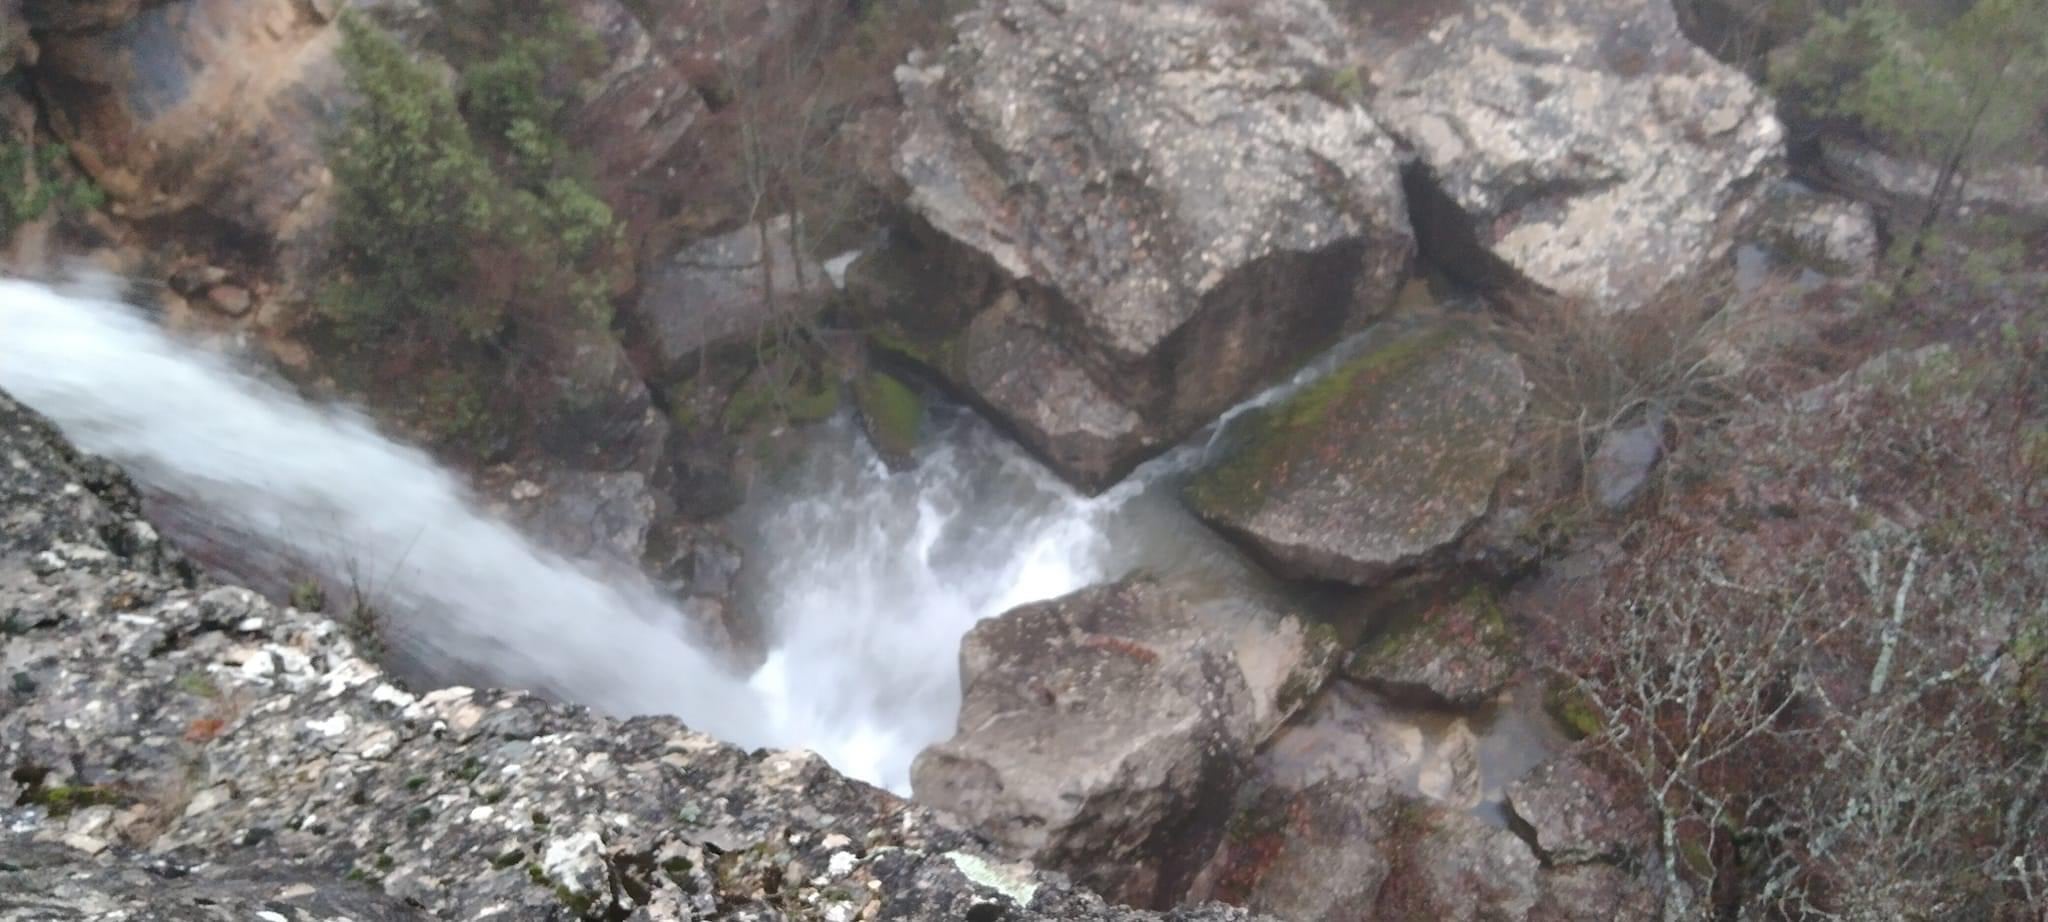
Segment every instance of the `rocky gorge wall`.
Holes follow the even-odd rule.
[[[1128,472],[1232,413],[1186,482],[1185,505],[1301,602],[1233,635],[1200,617],[1202,589],[1139,576],[988,617],[962,642],[960,731],[917,761],[917,806],[840,776],[813,755],[743,752],[663,718],[613,721],[517,692],[400,689],[350,627],[209,580],[141,518],[134,489],[0,396],[5,712],[0,718],[0,919],[80,918],[127,909],[203,918],[249,906],[306,918],[1151,918],[1004,859],[1025,858],[1123,904],[1218,899],[1281,918],[1646,918],[1666,885],[1642,876],[1650,831],[1596,769],[1547,738],[1506,759],[1482,736],[1500,716],[1539,711],[1522,628],[1544,616],[1538,564],[1559,546],[1533,443],[1542,370],[1498,334],[1491,308],[1567,302],[1598,318],[1647,309],[1672,291],[1717,290],[1738,250],[1819,253],[1827,275],[1861,278],[1880,243],[1871,207],[1784,183],[1783,127],[1754,81],[1690,43],[1668,4],[1597,0],[1429,3],[981,2],[946,24],[944,42],[856,70],[881,87],[823,119],[843,183],[870,207],[825,241],[805,236],[816,215],[747,211],[714,162],[750,129],[747,103],[822,6],[767,2],[738,24],[696,5],[563,0],[609,57],[567,108],[631,251],[610,296],[620,315],[590,347],[607,398],[533,429],[509,458],[460,457],[502,509],[574,556],[649,572],[737,651],[756,656],[767,618],[732,595],[745,563],[721,523],[801,426],[852,404],[889,465],[917,464],[930,401],[972,406],[1083,493],[1113,493]],[[437,69],[441,6],[400,0],[254,5],[198,0],[80,6],[0,1],[0,113],[17,137],[66,141],[112,201],[105,210],[40,218],[16,234],[15,270],[49,244],[99,251],[153,292],[168,322],[269,357],[312,393],[335,394],[328,356],[297,335],[324,252],[332,178],[317,142],[349,106],[333,56],[338,15],[368,16]],[[1620,515],[1649,492],[1670,440],[1657,407],[1605,421],[1591,475],[1601,515]],[[1325,377],[1266,404],[1235,408],[1342,340]],[[1379,719],[1397,699],[1444,718],[1428,735]],[[1425,297],[1422,275],[1451,276],[1492,301]],[[1248,918],[1244,911],[1204,906],[1165,918]]]
[[[448,688],[415,695],[392,684],[343,625],[210,580],[140,517],[137,491],[110,465],[75,452],[39,416],[0,396],[0,673],[0,918],[15,922],[125,918],[204,920],[276,916],[304,920],[693,918],[1141,920],[1162,916],[1112,906],[1061,881],[994,857],[952,821],[838,774],[808,752],[743,752],[661,717],[614,721],[523,693]],[[1177,910],[1175,920],[1250,919],[1238,909]]]

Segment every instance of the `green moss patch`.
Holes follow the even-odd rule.
[[[880,454],[889,459],[906,459],[913,454],[919,442],[925,414],[924,401],[916,391],[894,375],[880,371],[871,371],[860,379],[855,390],[856,400],[868,434]]]
[[[1370,405],[1375,392],[1400,379],[1433,354],[1457,341],[1459,331],[1444,324],[1407,332],[1348,361],[1328,375],[1275,406],[1245,414],[1229,434],[1238,446],[1225,460],[1194,477],[1188,488],[1187,497],[1203,514],[1242,519],[1257,510],[1270,488],[1288,481],[1297,452],[1291,450],[1298,439],[1329,431],[1345,422],[1332,418],[1347,406]]]

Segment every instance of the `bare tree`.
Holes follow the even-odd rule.
[[[1654,868],[1663,885],[1665,919],[2036,919],[2048,906],[2048,627],[2048,548],[2042,545],[2044,458],[2013,446],[2041,442],[2043,384],[2021,352],[1874,368],[1875,396],[1787,403],[1733,436],[1728,452],[1705,459],[1702,483],[1627,534],[1601,601],[1558,633],[1552,664],[1598,725],[1585,743],[1594,759],[1634,788],[1659,822]]]

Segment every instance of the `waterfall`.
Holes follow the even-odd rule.
[[[196,346],[178,341],[126,306],[104,297],[62,294],[30,283],[0,280],[0,389],[51,419],[82,449],[113,459],[146,487],[202,509],[241,537],[329,570],[330,578],[363,581],[405,653],[431,670],[478,663],[500,684],[537,690],[616,714],[673,713],[705,732],[745,745],[781,743],[747,684],[689,639],[682,617],[643,581],[599,580],[482,512],[462,484],[421,452],[386,439],[362,416],[346,409],[314,406]]]
[[[644,580],[594,573],[547,551],[485,512],[459,480],[416,449],[392,442],[352,409],[314,406],[208,350],[178,340],[114,299],[0,279],[0,388],[54,420],[80,447],[118,462],[149,490],[200,510],[248,549],[326,568],[328,577],[362,581],[387,621],[394,650],[434,676],[477,675],[499,685],[532,689],[615,714],[665,713],[742,746],[808,747],[851,775],[904,792],[915,753],[951,734],[959,705],[958,640],[980,619],[1137,570],[1179,575],[1212,600],[1263,592],[1264,578],[1174,502],[1172,483],[1209,445],[1205,433],[1098,497],[1079,494],[969,412],[939,407],[913,470],[890,472],[846,417],[815,428],[805,457],[759,490],[733,520],[749,554],[741,610],[764,622],[767,658],[748,676],[692,640],[688,620]],[[1246,405],[1267,402],[1337,360],[1335,355]]]

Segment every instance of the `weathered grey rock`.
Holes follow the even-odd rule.
[[[1545,288],[1619,309],[1641,305],[1666,285],[1713,265],[1726,252],[1730,234],[1751,209],[1754,187],[1781,167],[1783,131],[1768,99],[1745,75],[1695,47],[1681,33],[1669,0],[1455,0],[1426,4],[1354,4],[1353,31],[1363,52],[1357,74],[1374,115],[1413,149],[1464,220],[1447,219],[1516,274]]]
[[[246,877],[226,868],[207,866],[194,868],[143,853],[120,853],[108,864],[80,866],[78,853],[67,845],[8,841],[0,836],[8,851],[0,859],[0,922],[97,922],[101,920],[146,919],[155,922],[239,922],[284,919],[294,922],[425,922],[429,917],[398,899],[359,885],[339,886],[333,881],[283,867]]]
[[[519,693],[446,689],[420,694],[398,687],[360,653],[344,629],[320,616],[276,607],[246,590],[211,586],[139,519],[136,492],[111,466],[73,454],[41,421],[0,395],[0,674],[0,794],[0,919],[106,918],[107,910],[137,907],[138,917],[209,921],[242,909],[294,919],[602,918],[1139,920],[1156,915],[1110,907],[1049,877],[978,855],[968,837],[932,813],[840,776],[809,753],[740,751],[661,717],[616,721]],[[1240,911],[1207,907],[1177,919],[1246,919]]]
[[[1479,706],[1495,698],[1514,676],[1519,657],[1516,638],[1496,597],[1482,588],[1436,605],[1394,625],[1358,651],[1346,666],[1346,673],[1397,698],[1463,707]]]
[[[510,488],[512,514],[525,532],[537,536],[553,550],[575,559],[608,561],[635,567],[645,551],[658,506],[645,476],[637,472],[554,471],[542,474],[538,481],[520,481]]]
[[[748,75],[764,51],[785,46],[811,26],[820,7],[803,0],[759,0],[744,4],[721,4],[715,0],[672,0],[657,4],[631,4],[659,53],[677,63],[701,82],[713,85],[727,75]]]
[[[1882,254],[1874,208],[1867,203],[1816,192],[1792,181],[1778,184],[1769,195],[1758,218],[1756,235],[1782,265],[1838,276],[1857,278],[1867,276],[1875,267]]]
[[[1427,801],[1385,786],[1330,776],[1300,786],[1282,782],[1240,797],[1225,843],[1197,883],[1197,893],[1298,922],[1346,922],[1359,919],[1523,920],[1536,902],[1543,874],[1535,856],[1509,830],[1485,825],[1466,810]]]
[[[1432,804],[1402,816],[1393,865],[1376,901],[1377,919],[1485,920],[1489,922],[1524,922],[1538,900],[1541,869],[1538,859],[1523,842],[1507,829],[1486,825],[1469,812]]]
[[[1343,648],[1334,629],[1291,614],[1240,623],[1234,634],[1224,633],[1231,645],[1233,657],[1245,679],[1253,707],[1254,740],[1263,741],[1281,729],[1334,676],[1343,659]]]
[[[909,190],[907,206],[940,249],[980,267],[990,281],[947,290],[938,304],[899,291],[884,308],[907,328],[997,309],[998,317],[931,331],[925,358],[1011,425],[1030,446],[1076,483],[1099,489],[1391,301],[1413,250],[1390,141],[1366,114],[1325,92],[1329,74],[1343,56],[1335,24],[1319,3],[1281,0],[1236,13],[1208,4],[997,0],[957,19],[957,41],[937,60],[897,72],[907,111],[894,166]]]
[[[752,349],[763,336],[773,336],[779,325],[797,323],[819,311],[833,288],[823,268],[796,246],[791,221],[785,216],[687,246],[663,263],[650,267],[635,309],[635,317],[648,333],[661,363],[674,372],[693,368],[687,361],[703,350],[738,345]]]
[[[1611,430],[1604,434],[1588,463],[1587,474],[1595,500],[1609,511],[1618,511],[1633,505],[1649,487],[1652,473],[1663,456],[1665,418],[1661,411],[1652,410],[1634,425]]]
[[[963,695],[958,734],[918,755],[911,778],[918,800],[961,815],[1006,850],[1069,873],[1110,896],[1139,905],[1167,904],[1178,898],[1221,835],[1229,799],[1250,756],[1255,723],[1249,693],[1229,650],[1196,621],[1185,602],[1152,581],[1135,578],[1016,609],[978,624],[961,644]]]
[[[1654,830],[1649,816],[1615,782],[1574,756],[1566,755],[1539,767],[1507,788],[1509,808],[1535,832],[1536,844],[1550,862],[1560,864],[1623,860],[1648,843]]]
[[[1821,167],[1830,177],[1859,197],[1879,201],[1891,207],[1924,208],[1937,182],[1939,171],[1935,165],[1895,156],[1872,146],[1828,135],[1819,144]],[[2011,162],[1974,168],[1959,187],[1957,202],[1965,208],[1994,213],[2048,216],[2048,166],[2035,162]]]
[[[674,152],[705,111],[703,99],[691,89],[684,69],[655,47],[655,43],[627,3],[616,0],[567,0],[563,6],[601,45],[606,68],[586,82],[573,106],[574,136],[589,157],[600,192],[629,223],[642,208],[639,183]]]
[[[1395,829],[1402,811],[1415,803],[1381,786],[1324,779],[1299,790],[1268,788],[1246,798],[1229,825],[1226,839],[1196,885],[1196,893],[1296,922],[1343,922],[1367,917],[1391,871]]]
[[[1528,916],[1529,922],[1583,922],[1589,920],[1653,919],[1657,916],[1660,906],[1655,890],[1647,883],[1612,865],[1596,864],[1580,864],[1546,869],[1540,878],[1538,902]]]
[[[1488,512],[1497,482],[1508,467],[1514,432],[1528,401],[1526,380],[1517,359],[1451,324],[1437,322],[1384,326],[1361,354],[1282,403],[1248,413],[1226,434],[1232,447],[1190,482],[1186,501],[1205,521],[1251,545],[1286,575],[1372,584],[1423,563],[1448,548]]]

